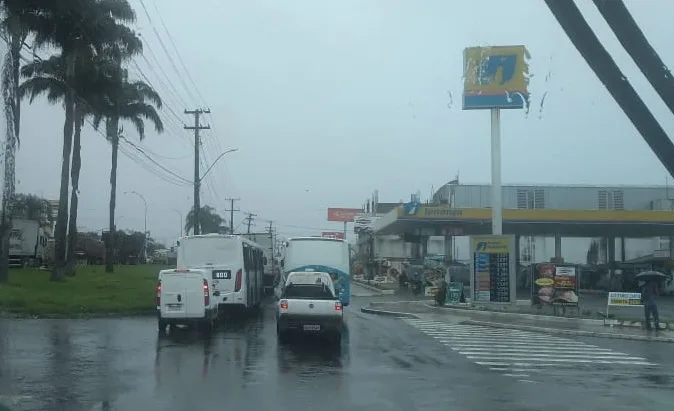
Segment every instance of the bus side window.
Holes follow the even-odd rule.
[[[262,274],[264,266],[263,262],[262,261],[262,252],[261,250],[257,250],[256,254],[257,265],[259,273]]]
[[[244,268],[247,273],[250,269],[250,251],[249,247],[245,246],[244,247]]]

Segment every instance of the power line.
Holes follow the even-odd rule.
[[[149,165],[143,162],[140,157],[136,156],[126,149],[120,144],[120,151],[128,158],[152,174],[163,180],[172,184],[179,185],[184,184],[187,180],[170,171],[170,169],[162,165],[145,153],[141,153],[152,162],[156,166],[165,172],[167,172],[178,179],[177,181],[170,178],[147,166]],[[35,49],[31,51],[34,60],[30,60],[21,54],[20,55],[20,59],[25,63],[32,63],[45,61],[40,56],[35,53]],[[93,130],[107,140],[107,136],[95,126],[89,117],[84,120],[91,126]],[[69,89],[74,92],[77,99],[84,104],[88,104],[85,99],[80,96],[72,86],[65,84]],[[0,36],[5,43],[9,45],[7,37]],[[142,151],[135,145],[134,149],[140,152]],[[128,140],[123,140],[128,144]]]

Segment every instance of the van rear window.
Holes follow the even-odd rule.
[[[291,299],[302,299],[325,300],[335,300],[336,298],[328,287],[323,284],[290,284],[285,287],[282,298]]]

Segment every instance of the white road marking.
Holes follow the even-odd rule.
[[[642,357],[634,356],[562,337],[519,330],[499,329],[482,326],[445,323],[420,319],[405,319],[405,321],[476,364],[487,367],[506,376],[517,378],[523,382],[535,382],[530,380],[520,379],[538,373],[548,374],[552,371],[596,371],[597,366],[618,366],[623,372],[625,368],[632,367],[637,371],[642,371],[644,367],[652,367],[657,365]]]

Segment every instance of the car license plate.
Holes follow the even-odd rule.
[[[303,327],[304,331],[320,331],[320,325],[304,325]]]
[[[182,305],[183,304],[168,304],[168,309],[172,311],[177,311],[181,309]]]

